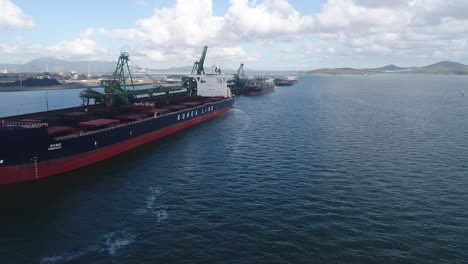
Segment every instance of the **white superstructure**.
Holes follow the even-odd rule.
[[[208,74],[204,75],[194,75],[190,76],[196,80],[197,84],[197,95],[207,97],[215,97],[220,96],[228,98],[232,97],[231,96],[231,91],[229,87],[228,89],[227,82],[227,76],[219,74]]]

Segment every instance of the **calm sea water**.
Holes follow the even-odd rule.
[[[298,84],[291,87],[278,87],[275,93],[259,97],[239,97],[233,110],[224,116],[100,164],[61,176],[30,184],[1,188],[0,245],[0,263],[464,263],[468,259],[468,97],[461,96],[463,87],[468,90],[468,77],[399,75],[395,76],[301,76]],[[78,90],[14,93],[0,93],[0,116],[44,109],[46,95],[52,108],[79,103]]]

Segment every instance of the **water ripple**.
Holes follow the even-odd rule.
[[[299,84],[289,87],[279,87],[274,93],[259,97],[238,97],[234,109],[228,114],[122,156],[112,161],[78,172],[57,185],[45,183],[43,192],[26,192],[22,194],[34,198],[0,217],[0,259],[2,263],[61,263],[66,262],[179,263],[464,263],[468,258],[468,183],[466,158],[468,154],[468,98],[458,96],[460,89],[468,84],[468,78],[461,76],[430,76],[388,75],[382,76],[301,76]]]

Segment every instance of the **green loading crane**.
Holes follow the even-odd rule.
[[[116,68],[113,74],[113,80],[102,80],[101,85],[106,89],[104,89],[106,96],[106,102],[111,106],[129,103],[129,97],[127,93],[127,86],[131,86],[133,90],[135,89],[130,69],[128,64],[129,58],[129,54],[123,51],[120,55]],[[129,78],[129,82],[127,85],[127,77]],[[128,75],[126,77],[126,72]]]
[[[244,64],[242,63],[241,63],[236,75],[235,76],[236,79],[246,79],[244,68]]]
[[[245,64],[241,63],[239,68],[237,72],[238,73],[234,75],[232,80],[228,83],[228,86],[231,90],[231,92],[237,95],[242,94],[246,91],[245,84],[246,86],[247,79],[245,74],[244,65]]]
[[[200,75],[205,74],[204,65],[205,60],[207,52],[208,46],[204,46],[200,60],[195,62],[192,71],[191,75]]]
[[[129,66],[129,54],[123,51],[120,55],[116,68],[113,74],[113,79],[101,81],[101,86],[104,87],[104,93],[99,92],[89,88],[80,93],[80,97],[83,101],[83,105],[90,105],[90,100],[94,100],[94,104],[105,103],[109,106],[113,107],[125,104],[137,102],[139,100],[138,96],[148,96],[142,98],[152,98],[155,96],[159,96],[164,95],[168,97],[171,92],[183,92],[186,87],[178,86],[165,87],[163,86],[155,86],[152,88],[140,89],[136,89],[133,80]],[[132,87],[132,89],[127,89],[128,87]],[[150,75],[147,76],[152,79]]]
[[[191,75],[205,75],[204,64],[207,52],[208,46],[204,46],[202,52],[200,59],[200,60],[195,62],[192,70]],[[183,85],[189,92],[190,95],[196,95],[197,85],[196,81],[194,77],[183,77],[182,79]]]
[[[90,99],[92,99],[97,103],[105,103],[109,106],[116,106],[129,103],[130,100],[127,91],[127,86],[131,86],[134,90],[134,85],[130,69],[128,64],[129,58],[129,54],[125,52],[122,52],[119,57],[119,59],[115,70],[113,74],[113,79],[109,80],[101,80],[101,86],[104,87],[104,94],[93,90],[94,89],[89,88],[85,90],[80,93],[80,97],[83,101],[83,104],[89,105]],[[127,78],[129,78],[129,83],[127,83]]]

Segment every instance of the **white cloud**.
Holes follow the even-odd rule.
[[[0,0],[0,28],[27,29],[33,29],[36,25],[35,21],[30,17],[25,14],[21,9],[10,0]]]
[[[347,56],[351,58],[357,56],[366,56],[369,61],[374,61],[379,58],[394,59],[404,62],[413,57],[424,57],[428,60],[441,58],[454,60],[467,59],[467,55],[460,56],[467,47],[468,34],[468,13],[459,10],[468,10],[468,4],[463,1],[447,0],[409,0],[387,1],[355,0],[328,0],[319,13],[314,15],[316,26],[311,35],[319,40],[315,42],[311,41],[305,46],[307,53],[328,56],[327,47],[334,48],[336,56]]]
[[[81,34],[79,38],[72,40],[61,41],[55,44],[49,46],[32,44],[27,42],[20,38],[16,39],[15,43],[11,44],[0,44],[0,51],[11,56],[29,59],[40,57],[55,57],[65,59],[98,59],[109,58],[109,51],[99,47],[95,40],[93,39],[94,31],[93,29],[87,29]]]
[[[198,59],[202,46],[209,45],[208,62],[236,64],[240,61],[272,62],[277,60],[276,65],[283,65],[291,58],[300,58],[300,64],[317,61],[347,63],[349,67],[359,58],[359,62],[380,63],[393,63],[414,64],[408,58],[421,58],[427,60],[442,58],[468,62],[468,1],[453,0],[326,0],[319,12],[312,14],[303,13],[286,0],[230,0],[230,5],[225,14],[213,15],[213,0],[177,0],[173,7],[155,8],[152,16],[139,19],[132,28],[110,28],[97,31],[87,30],[77,39],[64,41],[48,46],[27,44],[20,40],[10,45],[0,44],[0,51],[6,54],[44,54],[66,58],[93,58],[107,56],[107,50],[100,47],[100,40],[104,37],[111,41],[118,39],[129,46],[128,50],[133,61],[147,65],[148,62],[154,62],[155,67],[186,65]],[[0,3],[13,5],[24,16],[23,12],[8,0],[0,0]],[[145,5],[150,1],[136,0],[136,4]],[[6,25],[4,15],[0,19],[0,27]],[[115,51],[109,58],[114,58],[119,51]],[[30,19],[29,26],[33,26],[34,22]]]
[[[209,45],[210,49],[208,55],[211,59],[219,61],[238,60],[253,61],[259,57],[249,55],[242,46],[247,42],[255,42],[270,45],[276,40],[291,40],[285,36],[293,37],[297,34],[305,31],[312,23],[312,17],[304,17],[285,0],[267,0],[257,4],[247,0],[231,0],[231,5],[225,16],[214,16],[212,10],[212,0],[202,0],[198,1],[186,0],[177,0],[175,6],[171,8],[156,8],[152,17],[137,20],[135,27],[130,29],[122,29],[104,30],[104,34],[109,37],[123,39],[135,44],[133,49],[142,50],[136,56],[138,60],[146,59],[157,62],[174,60],[191,62],[198,58],[202,46]]]
[[[79,38],[73,40],[63,41],[49,47],[46,47],[47,52],[57,57],[66,58],[79,58],[94,57],[103,51],[103,50],[99,48],[96,42],[93,38],[94,29],[88,29],[83,32]]]
[[[313,25],[313,21],[312,17],[303,16],[290,4],[285,0],[266,0],[261,3],[257,4],[248,0],[231,0],[231,6],[225,16],[226,25],[223,29],[227,31],[237,39],[242,39],[275,38],[287,36],[304,32]]]
[[[180,47],[195,47],[199,46],[203,43],[215,41],[220,32],[224,22],[222,17],[217,17],[212,15],[212,0],[201,0],[197,1],[187,0],[178,0],[174,8],[167,8],[155,9],[154,15],[148,18],[141,19],[136,22],[136,27],[132,29],[121,29],[106,31],[107,35],[124,39],[133,40],[137,40],[142,43],[146,48],[157,47],[161,48]]]

